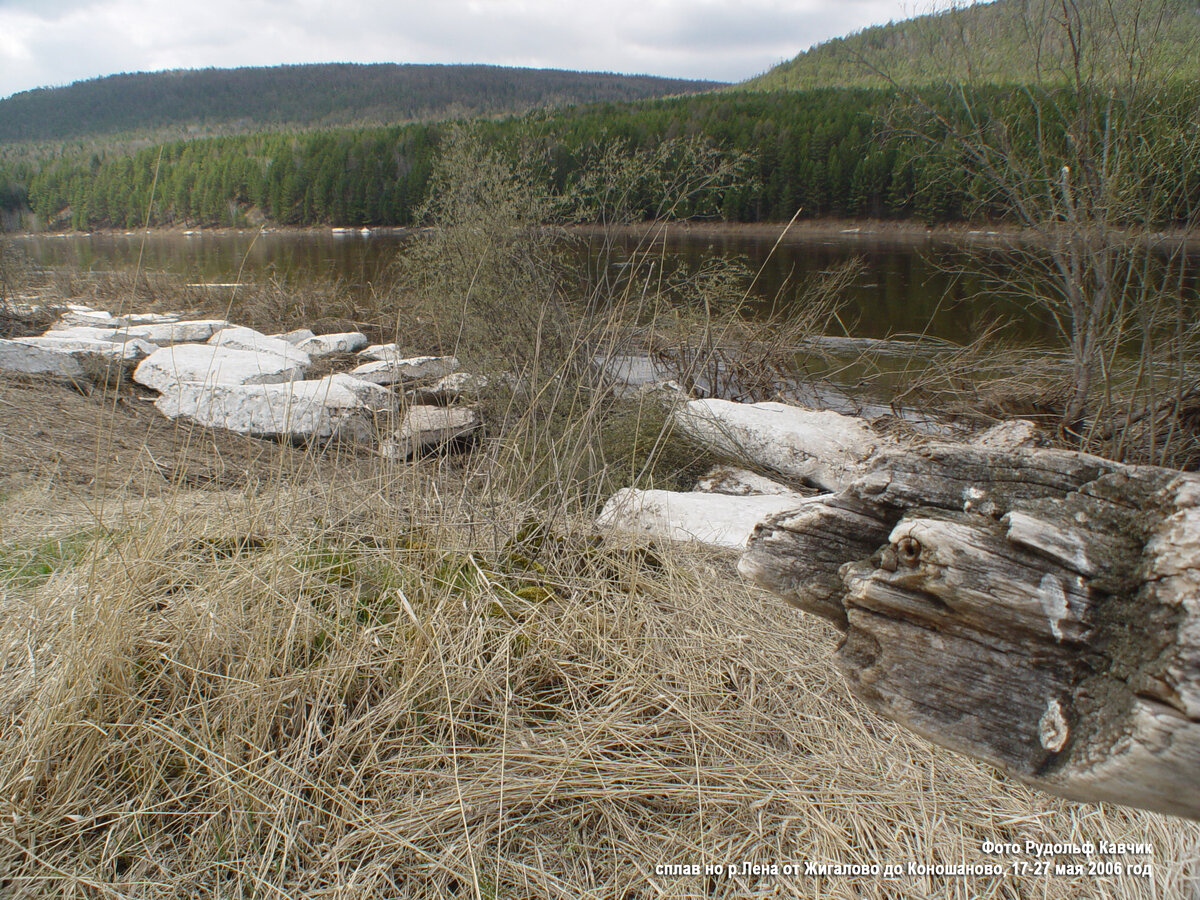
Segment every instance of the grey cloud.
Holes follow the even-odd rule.
[[[82,9],[103,5],[104,0],[0,0],[0,12],[9,11],[16,11],[47,20],[56,19],[67,13]]]
[[[328,61],[480,63],[590,69],[733,80],[749,77],[829,36],[905,15],[904,0],[844,0],[835,5],[819,0],[602,0],[445,0],[206,0],[201,4],[181,4],[163,0],[0,0],[0,96],[44,84],[59,84],[115,72],[180,67],[229,66]]]
[[[874,22],[886,21],[893,16],[899,17],[899,4],[880,0],[861,0],[839,4],[835,7],[825,3],[813,4],[748,3],[736,5],[701,1],[681,11],[655,33],[638,34],[638,39],[646,44],[701,50],[719,50],[724,55],[755,50],[765,53],[784,49],[789,58],[813,44]]]
[[[777,44],[791,36],[798,37],[810,32],[821,24],[822,14],[797,11],[778,12],[749,10],[707,7],[700,9],[677,22],[665,33],[657,35],[645,34],[639,36],[644,43],[665,43],[669,46],[712,49],[717,48],[741,49],[746,47]]]

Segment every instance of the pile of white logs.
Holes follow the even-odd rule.
[[[339,439],[376,444],[382,455],[402,458],[468,437],[480,427],[480,418],[473,406],[452,404],[479,392],[485,380],[460,371],[455,357],[408,356],[394,344],[370,345],[362,333],[316,334],[306,329],[272,336],[222,320],[197,320],[169,314],[140,314],[120,316],[74,304],[43,336],[0,340],[0,372],[106,382],[118,370],[157,394],[155,405],[166,416],[259,437],[305,440]],[[306,373],[316,360],[333,354],[354,355],[348,370],[307,381]],[[395,429],[380,440],[378,426],[385,414],[394,414]]]
[[[859,419],[768,403],[747,405],[705,399],[678,404],[675,424],[694,439],[775,478],[720,476],[694,493],[624,490],[612,498],[599,518],[603,527],[741,549],[740,573],[805,611],[826,618],[843,633],[835,658],[852,691],[872,708],[938,743],[986,761],[1026,782],[1074,799],[1120,803],[1200,819],[1200,476],[1159,468],[1127,466],[1081,453],[1037,447],[1029,423],[1005,423],[971,443],[901,443],[885,439]]]

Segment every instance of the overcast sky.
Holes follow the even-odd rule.
[[[189,0],[0,0],[0,98],[18,91],[122,72],[314,62],[398,62],[477,63],[640,73],[730,81],[748,78],[830,36],[947,6],[938,0],[552,0]]]

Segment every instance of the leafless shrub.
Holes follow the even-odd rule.
[[[1053,319],[1068,354],[1057,424],[1061,438],[1071,445],[1133,461],[1189,465],[1193,437],[1180,438],[1189,425],[1188,401],[1197,379],[1187,362],[1194,357],[1194,286],[1189,286],[1187,238],[1195,235],[1200,211],[1195,202],[1200,146],[1195,94],[1166,79],[1146,74],[1161,69],[1157,40],[1183,10],[1167,0],[1130,5],[1065,0],[1025,6],[1023,14],[1031,52],[1037,51],[1037,77],[998,102],[996,92],[972,83],[971,75],[949,74],[945,84],[914,86],[892,81],[900,100],[889,126],[941,160],[952,152],[962,167],[941,167],[967,195],[971,214],[1003,217],[1024,229],[1027,238],[1006,252],[1003,271],[992,271],[989,290],[1039,308]],[[1154,231],[1166,226],[1184,237],[1171,246],[1158,241]],[[969,61],[973,51],[965,38],[946,49]],[[887,78],[886,67],[866,58],[859,60]],[[1125,421],[1134,429],[1127,438],[1120,434]]]

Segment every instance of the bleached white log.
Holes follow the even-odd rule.
[[[51,331],[78,326],[104,328],[113,328],[127,323],[119,320],[107,311],[93,309],[87,306],[79,304],[68,304],[66,310],[51,327]]]
[[[443,407],[427,405],[417,405],[408,408],[399,426],[391,438],[381,444],[380,453],[386,458],[403,459],[469,438],[481,427],[482,421],[477,411],[466,407]]]
[[[419,357],[387,359],[366,363],[355,368],[349,373],[356,377],[382,385],[392,385],[407,381],[431,380],[441,378],[456,371],[459,366],[458,360],[451,356],[424,356]]]
[[[180,320],[182,321],[129,325],[122,331],[131,337],[140,338],[159,345],[188,342],[199,342],[208,340],[214,334],[231,326],[226,320]]]
[[[349,353],[358,351],[368,345],[368,337],[358,332],[341,333],[318,335],[312,335],[306,339],[296,342],[297,349],[304,351],[315,359],[335,353]]]
[[[253,329],[237,326],[231,326],[217,331],[208,339],[207,343],[216,346],[259,353],[268,353],[282,358],[298,366],[306,367],[312,363],[312,357],[301,348],[281,339],[270,337]]]
[[[717,466],[700,478],[693,490],[699,492],[742,496],[765,495],[784,495],[800,498],[804,496],[789,486],[744,469],[728,466]]]
[[[857,476],[868,458],[880,447],[881,441],[863,420],[828,411],[815,411],[779,403],[742,404],[718,399],[703,399],[679,404],[673,414],[673,421],[680,430],[695,441],[734,458],[744,460],[827,490],[836,490]]]
[[[15,338],[11,340],[22,344],[72,356],[78,359],[93,357],[100,361],[132,362],[142,359],[159,348],[155,345],[140,339],[134,339],[121,343],[68,336],[60,337],[52,333],[42,336]]]
[[[94,309],[82,304],[67,304],[66,310],[50,328],[51,332],[77,327],[92,327],[111,330],[133,325],[170,323],[179,321],[184,317],[177,313],[129,313],[117,316],[107,311]]]
[[[464,372],[455,372],[438,379],[431,385],[414,388],[406,394],[412,403],[418,405],[436,405],[445,406],[462,399],[472,400],[478,397],[491,383],[489,378]]]
[[[162,348],[152,353],[138,365],[133,377],[137,383],[165,393],[175,385],[186,383],[219,384],[269,384],[302,379],[304,366],[276,355],[204,344],[177,344]]]
[[[180,313],[129,313],[118,317],[118,321],[127,326],[135,326],[157,324],[173,323],[182,321],[185,317]]]
[[[121,342],[135,339],[130,335],[124,332],[121,326],[69,325],[71,326],[53,327],[44,333],[43,337],[67,338],[85,340],[96,340],[110,342]]]
[[[308,329],[298,329],[285,333],[278,333],[269,336],[284,340],[293,345],[297,345],[308,339],[315,337],[315,333]]]
[[[84,376],[84,369],[80,362],[69,354],[12,340],[0,339],[0,372],[37,375],[45,375],[67,378],[78,378]]]
[[[625,488],[616,492],[605,505],[597,520],[597,525],[603,529],[641,534],[664,540],[699,543],[721,548],[742,549],[754,527],[768,516],[794,509],[807,502],[807,498],[785,495],[759,495],[749,496]]]
[[[203,425],[255,436],[323,439],[335,437],[362,442],[371,441],[374,436],[372,413],[391,407],[395,399],[391,391],[340,373],[319,380],[253,385],[187,383],[178,385],[158,398],[155,406],[170,418],[182,417]]]
[[[359,358],[368,361],[378,361],[392,359],[402,359],[409,355],[402,350],[396,342],[370,345],[358,352]]]
[[[113,328],[88,326],[75,326],[53,330],[50,334],[122,342],[137,338],[161,346],[179,343],[207,341],[215,333],[230,326],[225,320],[189,320],[126,325]]]

